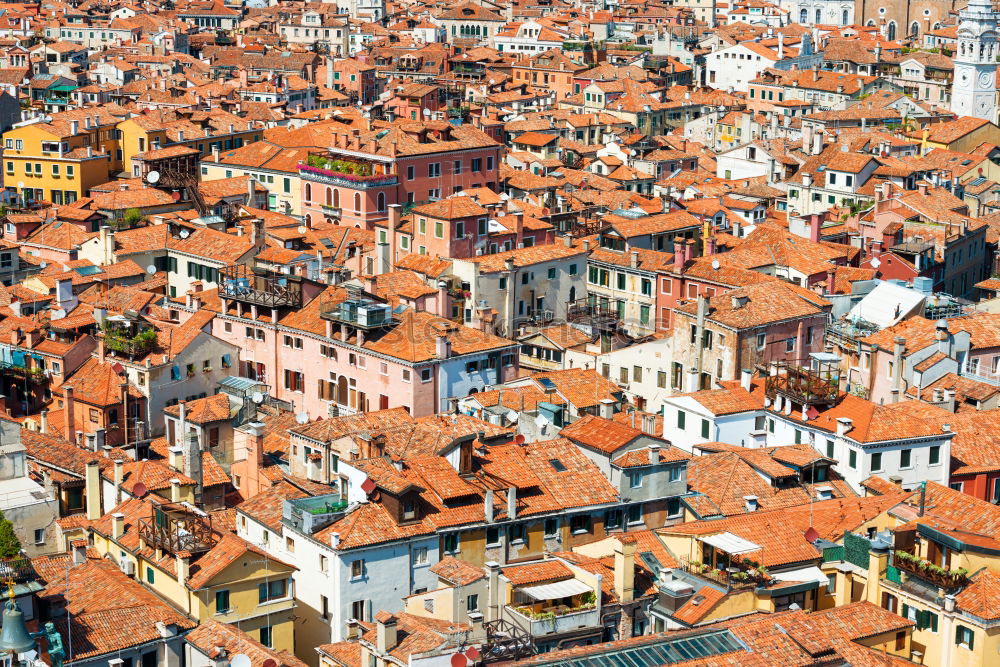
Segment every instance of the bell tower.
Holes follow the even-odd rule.
[[[995,98],[998,46],[997,37],[997,14],[989,0],[972,0],[959,14],[960,19],[957,35],[957,51],[954,55],[954,71],[951,110],[960,116],[971,116],[995,122],[997,113]]]

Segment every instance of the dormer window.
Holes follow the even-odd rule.
[[[412,498],[403,502],[402,516],[403,520],[414,520],[416,517],[416,507],[415,503]]]
[[[471,474],[473,470],[473,440],[468,440],[461,443],[460,448],[459,474],[464,475]]]

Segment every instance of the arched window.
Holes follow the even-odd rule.
[[[842,12],[842,25],[846,25],[845,26],[849,24],[849,12],[846,8]]]
[[[305,220],[307,228],[312,228],[312,218],[311,214],[306,213]]]
[[[808,12],[806,8],[802,8],[800,11],[800,18],[799,22],[803,24],[807,23],[808,19]]]
[[[815,11],[815,23],[817,24],[821,23],[822,14],[821,9],[817,8]]]
[[[356,213],[361,213],[361,196],[359,193],[355,193],[354,198],[354,209]]]
[[[875,26],[876,25],[874,19],[870,19],[866,22],[866,26],[871,27]]]
[[[339,188],[335,188],[333,191],[333,202],[332,206],[336,208],[340,208],[340,199]]]
[[[377,196],[377,211],[382,212],[386,210],[386,198],[384,192],[380,192]]]
[[[915,21],[911,23],[910,30],[910,36],[919,36],[919,22]]]
[[[326,190],[326,206],[332,206],[333,188],[329,187]]]
[[[897,27],[895,21],[890,21],[887,26],[886,36],[889,41],[893,41],[896,39]]]
[[[305,183],[305,199],[307,203],[311,201],[312,197],[312,189],[310,183]]]
[[[569,296],[568,301],[571,303],[575,301],[576,299],[576,287],[572,286],[569,292]]]

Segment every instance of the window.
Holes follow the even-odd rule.
[[[351,607],[351,618],[360,621],[364,621],[367,619],[366,610],[367,606],[366,601],[362,600],[352,602]]]
[[[352,579],[354,579],[362,577],[364,573],[364,559],[356,559],[351,562],[351,575]]]
[[[508,538],[511,543],[522,543],[526,541],[526,528],[524,524],[515,524],[508,526]]]
[[[259,639],[260,643],[269,648],[272,646],[273,638],[272,630],[271,626],[262,626],[259,631]]]
[[[272,581],[258,584],[258,600],[259,604],[282,599],[288,597],[287,580],[281,579]]]
[[[657,388],[666,388],[667,378],[667,373],[664,371],[657,371]]]
[[[559,529],[559,520],[556,518],[547,518],[544,522],[544,537],[549,538],[553,538],[558,537]]]
[[[328,559],[325,555],[319,554],[319,570],[325,574],[328,570]]]
[[[418,547],[414,548],[413,555],[413,559],[414,565],[426,565],[428,561],[428,552],[427,547]]]
[[[764,333],[758,333],[756,336],[756,346],[758,350],[762,350],[765,346],[766,336]]]
[[[857,452],[854,450],[850,450],[849,455],[849,467],[856,470],[857,464]]]
[[[675,517],[681,515],[682,509],[681,503],[679,498],[674,497],[667,500],[667,517]]]
[[[677,417],[676,424],[678,429],[685,430],[686,414],[683,410],[677,410]]]
[[[295,553],[295,540],[291,537],[286,537],[286,541],[285,548],[288,553]],[[306,451],[308,450],[303,450]]]
[[[481,165],[482,161],[481,158],[473,158],[471,161],[471,172],[481,172]]]
[[[495,526],[489,526],[486,531],[486,547],[496,547],[502,544],[499,528]]]
[[[415,167],[411,165],[407,167],[406,172],[406,179],[409,180],[413,180],[415,177]]]
[[[443,551],[450,554],[459,552],[459,537],[457,533],[450,533],[443,536]]]
[[[479,608],[478,603],[478,594],[469,594],[466,599],[466,612],[477,612]]]
[[[932,446],[929,450],[929,465],[935,465],[940,463],[940,446]]]
[[[882,471],[882,453],[873,453],[871,456],[871,472],[878,472]]]
[[[641,471],[628,471],[627,474],[629,482],[629,488],[641,488],[643,479],[643,475]]]
[[[428,166],[428,177],[441,177],[441,163],[429,163]]]
[[[900,451],[900,468],[910,468],[912,464],[912,449],[904,449]]]
[[[224,614],[229,612],[230,608],[230,591],[226,589],[215,592],[215,614]]]
[[[604,522],[606,531],[619,530],[622,528],[622,524],[623,516],[621,510],[607,510],[605,513],[605,517]]]
[[[575,535],[590,532],[592,528],[591,523],[591,515],[576,515],[571,518],[570,525],[571,532]]]
[[[34,530],[34,545],[40,545],[44,544],[45,540],[45,528],[39,528]]]
[[[683,468],[680,466],[674,466],[669,469],[669,482],[675,482],[680,481]]]
[[[435,221],[434,226],[434,234],[435,238],[442,239],[444,238],[443,233],[443,222],[439,221]]]
[[[827,577],[827,581],[826,590],[827,594],[834,594],[836,591],[836,574],[829,574]]]
[[[635,525],[643,523],[642,505],[637,504],[629,506],[626,510],[626,520],[629,525]]]
[[[709,438],[710,429],[710,425],[709,420],[705,419],[701,419],[701,437],[707,439]]]
[[[963,647],[971,651],[974,647],[974,633],[972,629],[962,625],[956,625],[955,644]]]

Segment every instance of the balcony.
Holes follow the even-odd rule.
[[[298,163],[298,170],[301,176],[308,180],[321,182],[353,189],[362,189],[379,188],[396,185],[398,180],[395,174],[384,173],[385,165],[355,160],[338,159],[332,157],[317,155],[310,155],[306,163]]]
[[[217,541],[217,537],[211,526],[211,520],[209,516],[177,504],[162,504],[153,507],[150,518],[140,520],[138,524],[139,536],[148,546],[164,550],[175,555],[185,551],[192,554],[206,552],[213,547]]]
[[[577,323],[588,324],[598,329],[616,329],[619,323],[619,316],[616,308],[612,307],[610,303],[591,302],[587,299],[582,299],[568,303],[567,308],[567,321]]]
[[[4,560],[0,561],[0,581],[6,583],[23,583],[36,580],[38,576],[29,558],[16,558],[9,560]]]
[[[156,345],[156,329],[139,319],[125,316],[113,316],[106,320],[103,327],[104,339],[104,347],[108,350],[131,358],[142,357],[152,352]]]
[[[765,384],[766,395],[773,400],[779,394],[795,403],[803,405],[833,404],[839,396],[839,362],[818,362],[811,359],[804,362],[810,365],[804,365],[802,361],[776,361],[771,364]]]
[[[39,368],[28,368],[23,361],[21,365],[14,362],[1,361],[0,364],[0,374],[2,374],[20,381],[24,381],[30,384],[39,385],[48,382],[49,378],[45,371]]]
[[[1000,368],[993,368],[987,369],[985,364],[978,359],[967,359],[961,370],[961,375],[967,377],[991,384],[995,386],[1000,386]]]
[[[730,591],[740,591],[753,589],[767,584],[768,578],[765,571],[748,567],[744,568],[734,566],[721,569],[696,561],[682,560],[679,564],[679,569],[694,576],[723,587]]]
[[[244,265],[231,265],[219,270],[220,280],[219,295],[223,298],[228,298],[268,307],[300,307],[302,303],[301,283],[295,277],[259,268],[254,268]]]
[[[899,571],[928,582],[939,588],[950,590],[964,585],[968,580],[968,571],[964,569],[949,570],[938,566],[906,550],[897,550],[893,556],[893,566]]]
[[[590,605],[574,608],[558,605],[536,612],[530,607],[518,607],[506,606],[504,611],[506,618],[536,638],[546,635],[568,633],[584,628],[596,628],[600,626],[600,610],[591,602]]]

